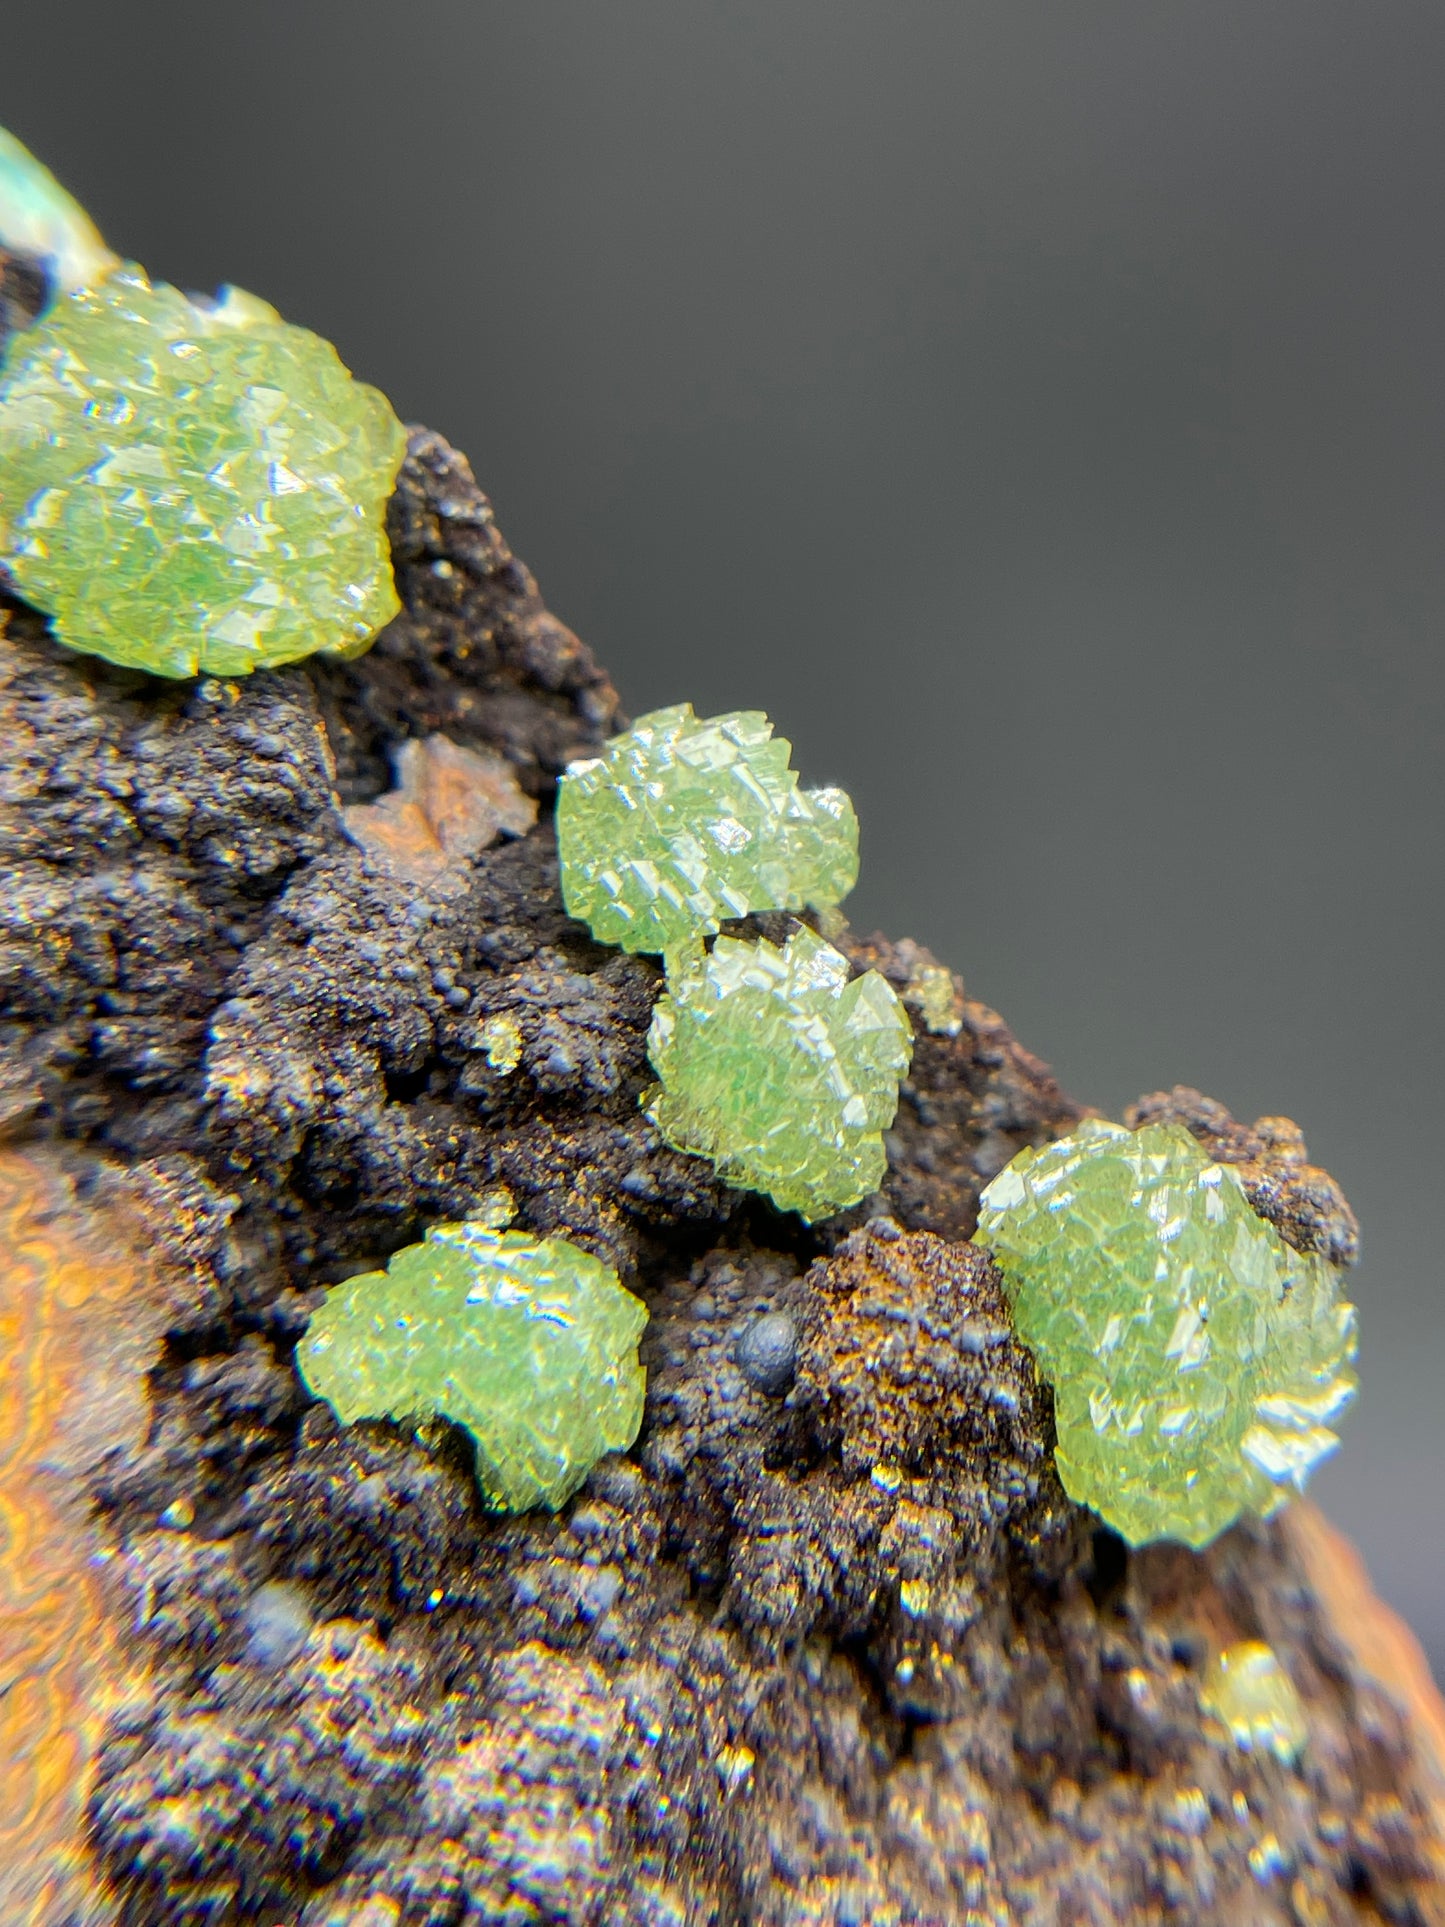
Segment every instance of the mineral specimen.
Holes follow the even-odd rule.
[[[1020,1153],[983,1193],[977,1239],[993,1251],[1006,1280],[1018,1329],[1055,1391],[1058,1472],[1070,1496],[1092,1507],[1133,1545],[1167,1537],[1202,1547],[1247,1510],[1270,1513],[1338,1443],[1330,1426],[1354,1396],[1355,1309],[1340,1297],[1336,1273],[1320,1256],[1295,1252],[1254,1212],[1232,1167],[1214,1163],[1182,1126],[1157,1124],[1135,1132],[1090,1120],[1052,1145]]]
[[[562,1238],[542,1239],[465,1222],[431,1228],[424,1242],[396,1252],[386,1270],[350,1278],[331,1292],[298,1350],[298,1364],[309,1388],[332,1405],[344,1422],[387,1416],[408,1421],[441,1414],[466,1428],[475,1442],[478,1482],[489,1505],[516,1513],[538,1505],[559,1508],[603,1455],[629,1447],[640,1425],[645,1385],[635,1346],[648,1314],[610,1268]]]
[[[851,802],[840,789],[801,790],[789,763],[791,745],[771,735],[771,724],[761,712],[734,712],[703,721],[684,703],[646,715],[595,759],[572,764],[558,788],[557,829],[564,899],[570,915],[588,923],[596,939],[631,951],[664,954],[718,931],[721,921],[760,911],[835,907],[857,882],[859,833]]]
[[[813,1220],[856,1202],[878,1186],[886,1165],[881,1133],[893,1120],[912,1047],[911,1026],[893,990],[871,969],[850,983],[847,960],[805,926],[783,946],[719,937],[710,955],[701,952],[669,969],[668,990],[655,1008],[648,1043],[649,1057],[662,1083],[647,1099],[648,1114],[673,1147],[711,1157],[726,1182],[767,1193],[779,1207]]]
[[[89,216],[29,151],[6,129],[0,126],[0,247],[32,256],[44,264],[55,291],[68,292],[86,285],[93,286],[120,264],[119,258],[107,248]]]
[[[129,266],[62,297],[11,349],[0,391],[0,557],[24,597],[51,617],[57,638],[72,647],[162,675],[243,674],[325,651],[357,654],[398,610],[383,516],[405,449],[404,431],[379,391],[353,380],[330,345],[235,288],[205,306]]]
[[[1308,1732],[1303,1705],[1295,1685],[1270,1646],[1256,1639],[1230,1644],[1219,1653],[1210,1670],[1201,1698],[1203,1709],[1221,1721],[1242,1751],[1271,1752],[1284,1763],[1295,1761],[1304,1746]]]
[[[415,888],[340,841],[324,752],[329,737],[348,802],[376,796],[399,743],[433,733],[504,751],[531,794],[607,732],[611,694],[584,648],[552,620],[454,451],[418,432],[391,517],[408,615],[369,656],[157,693],[52,647],[27,610],[1,611],[0,739],[13,754],[0,815],[14,874],[0,913],[7,1014],[0,1120],[61,1141],[69,1169],[105,1162],[168,1201],[156,1217],[195,1259],[175,1341],[152,1354],[137,1438],[74,1493],[86,1511],[66,1549],[99,1545],[126,1591],[86,1633],[126,1659],[117,1695],[74,1703],[63,1666],[74,1621],[35,1587],[38,1477],[26,1476],[7,1556],[30,1642],[0,1713],[14,1831],[0,1848],[25,1881],[44,1819],[16,1731],[22,1700],[70,1733],[113,1707],[91,1775],[61,1751],[57,1786],[87,1893],[136,1927],[353,1927],[532,1918],[626,1922],[1109,1924],[1434,1922],[1439,1914],[1429,1682],[1397,1695],[1388,1646],[1336,1537],[1302,1564],[1308,1502],[1211,1552],[1119,1559],[1054,1479],[1052,1405],[1013,1329],[996,1265],[970,1245],[980,1174],[1078,1124],[1077,1110],[997,1015],[956,994],[957,1034],[920,1032],[889,1150],[887,1212],[848,1237],[754,1208],[723,1219],[711,1166],[663,1148],[635,1105],[657,975],[650,963],[576,942],[545,830],[485,851],[460,898]],[[295,1384],[289,1345],[315,1280],[367,1269],[395,1223],[506,1212],[505,1180],[526,1223],[554,1228],[647,1281],[648,1418],[635,1452],[603,1461],[564,1515],[485,1516],[461,1458],[393,1425],[338,1427]],[[1313,1760],[1296,1776],[1200,1716],[1198,1656],[1261,1630],[1308,1697]],[[24,1377],[57,1413],[94,1408],[78,1349],[131,1330],[144,1281],[114,1256],[94,1294],[67,1294],[57,1339]],[[855,971],[875,966],[908,1004],[928,962],[905,945],[837,938]],[[48,1210],[16,1221],[17,1290],[57,1231]],[[1,1482],[51,1448],[27,1410]],[[0,1874],[0,1920],[27,1919]],[[1284,1236],[1307,1228],[1285,1187]],[[1214,1157],[1238,1156],[1224,1115]],[[202,1110],[212,1075],[230,1094]]]

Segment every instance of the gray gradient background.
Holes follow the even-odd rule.
[[[1362,1215],[1363,1396],[1319,1492],[1445,1671],[1445,1296],[1441,1282],[1445,617],[1445,7],[1338,0],[1051,4],[822,0],[428,0],[228,5],[10,2],[0,32],[0,116],[61,173],[120,248],[187,287],[234,279],[335,340],[349,364],[464,447],[553,606],[598,650],[634,712],[668,701],[767,707],[808,779],[846,785],[865,825],[855,922],[927,941],[1084,1097],[1115,1112],[1139,1091],[1190,1081],[1236,1110],[1293,1114]]]

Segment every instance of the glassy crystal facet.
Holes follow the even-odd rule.
[[[1247,1510],[1269,1514],[1339,1442],[1331,1426],[1354,1396],[1355,1311],[1340,1295],[1337,1275],[1323,1259],[1295,1251],[1252,1209],[1233,1168],[1213,1162],[1183,1127],[1160,1124],[1136,1132],[1091,1120],[1054,1144],[1021,1153],[984,1191],[976,1241],[991,1249],[1003,1273],[1018,1328],[1055,1392],[1058,1467],[1066,1490],[1136,1545],[1165,1537],[1203,1546]]]
[[[596,939],[635,952],[663,954],[718,931],[722,921],[759,911],[834,907],[853,888],[858,872],[858,824],[849,798],[839,789],[799,790],[788,741],[774,738],[762,712],[737,712],[702,720],[684,703],[645,715],[598,758],[572,765],[559,786],[557,829],[564,901],[570,915],[588,923]]]
[[[74,648],[166,676],[238,675],[317,652],[358,653],[399,609],[384,524],[386,507],[405,448],[405,432],[380,392],[351,378],[332,346],[237,289],[207,307],[129,266],[61,298],[13,344],[0,385],[0,558],[24,597],[52,618],[57,638]]]
[[[886,1165],[881,1133],[892,1123],[912,1049],[912,1027],[893,990],[875,970],[848,982],[848,963],[840,953],[804,926],[784,946],[719,937],[711,951],[669,964],[668,990],[654,1010],[648,1053],[662,1083],[648,1101],[648,1113],[671,1145],[710,1157],[727,1183],[768,1194],[778,1206],[816,1220],[861,1199],[878,1186]]]
[[[475,1442],[478,1479],[487,1503],[508,1511],[560,1506],[604,1454],[631,1446],[641,1422],[645,1378],[635,1350],[648,1313],[607,1265],[568,1242],[459,1222],[429,1229],[424,1242],[396,1252],[385,1271],[356,1276],[331,1290],[298,1349],[297,1362],[307,1385],[348,1423],[367,1417],[415,1420],[441,1414],[466,1428]]]

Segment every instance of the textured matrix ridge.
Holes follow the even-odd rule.
[[[405,432],[380,392],[352,379],[329,342],[283,321],[263,302],[232,288],[207,307],[129,266],[58,299],[43,319],[13,342],[0,389],[0,557],[24,597],[50,616],[59,641],[118,663],[173,677],[205,672],[230,676],[297,660],[316,651],[357,654],[399,609],[384,526],[385,509],[405,450]]]
[[[1135,1132],[1090,1120],[1050,1146],[1020,1153],[983,1193],[977,1240],[992,1250],[1004,1276],[1019,1330],[1055,1391],[1059,1473],[1070,1497],[1093,1508],[1134,1546],[1166,1537],[1202,1547],[1247,1511],[1270,1514],[1338,1444],[1331,1425],[1354,1396],[1355,1311],[1340,1295],[1336,1273],[1320,1256],[1294,1251],[1253,1209],[1233,1168],[1213,1162],[1181,1125],[1154,1125]]]
[[[603,1455],[630,1447],[641,1423],[645,1378],[635,1348],[648,1314],[610,1267],[562,1238],[543,1239],[466,1222],[435,1227],[391,1258],[387,1271],[362,1274],[336,1287],[314,1317],[297,1355],[303,1378],[347,1423],[386,1416],[404,1420],[442,1415],[465,1427],[475,1441],[478,1481],[488,1505],[511,1512],[562,1505]]]
[[[912,1049],[912,1029],[896,995],[879,972],[869,970],[849,983],[849,965],[841,953],[803,926],[783,946],[720,937],[712,949],[669,971],[668,990],[656,1006],[648,1041],[649,1056],[662,1084],[648,1099],[648,1114],[673,1147],[711,1157],[725,1182],[766,1193],[778,1207],[815,1220],[861,1199],[877,1187],[887,1165],[881,1134],[893,1120]]]
[[[559,785],[557,831],[564,900],[569,914],[588,924],[597,940],[634,952],[666,954],[716,932],[722,921],[760,911],[834,908],[852,890],[858,874],[858,826],[851,802],[840,789],[799,790],[788,741],[772,738],[772,726],[762,712],[736,712],[702,720],[685,703],[645,715],[598,758],[573,764]]]

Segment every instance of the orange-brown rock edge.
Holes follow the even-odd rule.
[[[5,1283],[0,1312],[0,1668],[7,1690],[0,1697],[0,1913],[8,1927],[49,1927],[60,1919],[98,1925],[115,1917],[112,1905],[95,1887],[84,1855],[84,1805],[95,1748],[123,1666],[103,1552],[81,1496],[82,1478],[108,1453],[143,1432],[149,1337],[142,1268],[108,1223],[105,1240],[80,1211],[63,1177],[39,1157],[0,1151],[0,1225]]]

